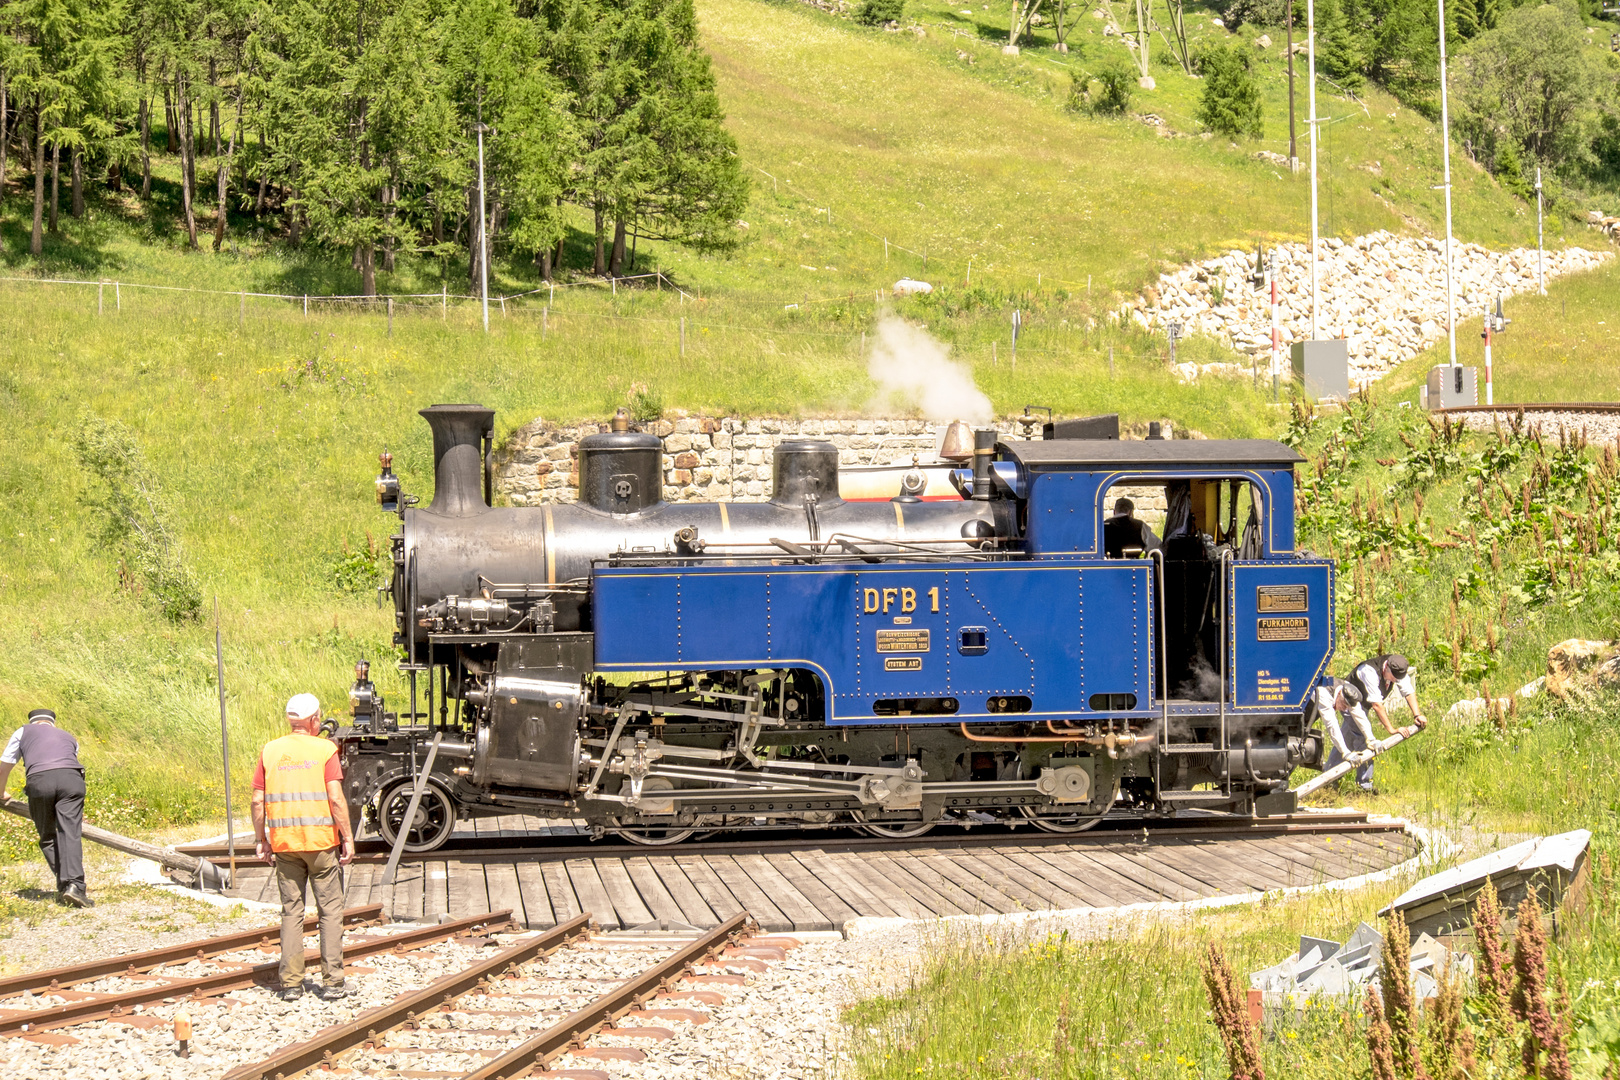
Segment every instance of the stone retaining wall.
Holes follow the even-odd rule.
[[[917,419],[797,419],[677,416],[640,426],[663,439],[664,497],[665,501],[767,501],[771,496],[771,460],[777,442],[802,437],[825,439],[837,446],[842,466],[905,463],[915,455],[932,460],[944,426]],[[577,441],[584,436],[607,430],[606,423],[553,423],[540,418],[516,431],[495,454],[497,500],[516,506],[576,501],[578,490]],[[1009,418],[995,424],[1005,434],[1022,435],[1023,427]],[[1121,431],[1124,435],[1139,438],[1146,432],[1146,423]]]

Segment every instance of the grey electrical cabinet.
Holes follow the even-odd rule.
[[[1432,368],[1428,375],[1424,407],[1431,410],[1436,409],[1478,406],[1477,381],[1477,368],[1470,366],[1439,365]]]
[[[1290,349],[1294,379],[1302,383],[1305,396],[1312,400],[1334,399],[1347,402],[1349,396],[1348,345],[1344,338],[1293,342]]]

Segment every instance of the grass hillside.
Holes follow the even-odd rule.
[[[1216,436],[1266,435],[1279,423],[1244,380],[1181,386],[1164,370],[1163,341],[1107,323],[1104,312],[1170,262],[1305,230],[1306,183],[1219,139],[1167,138],[1139,120],[1102,120],[1064,110],[1070,83],[1104,48],[1097,33],[1078,33],[1068,57],[1036,49],[1003,58],[988,13],[966,20],[926,6],[916,10],[925,35],[866,30],[799,3],[702,0],[698,10],[732,128],[756,180],[745,248],[725,260],[643,245],[636,268],[661,267],[685,292],[577,281],[497,307],[489,336],[479,333],[475,306],[424,299],[398,305],[391,337],[382,308],[245,299],[236,292],[355,293],[348,262],[286,248],[249,216],[233,216],[224,252],[184,253],[175,215],[94,201],[86,219],[66,216],[38,261],[26,256],[27,206],[15,167],[0,212],[0,245],[8,274],[216,289],[213,296],[119,287],[82,286],[0,284],[0,399],[11,418],[0,438],[0,715],[51,702],[85,741],[100,799],[155,821],[186,820],[218,812],[217,722],[210,629],[158,618],[109,549],[71,442],[94,417],[127,424],[162,491],[166,517],[207,597],[220,596],[240,782],[253,744],[276,728],[281,701],[309,687],[338,707],[356,654],[386,655],[387,621],[374,607],[362,555],[393,527],[371,509],[370,477],[386,444],[412,488],[428,485],[428,437],[413,410],[432,401],[479,400],[498,408],[503,433],[536,416],[604,415],[640,386],[667,407],[757,413],[860,412],[872,394],[860,345],[888,285],[904,274],[938,283],[935,295],[896,305],[952,345],[1002,412],[1038,402],[1068,413],[1119,410],[1130,421],[1164,416]],[[1323,220],[1339,233],[1435,224],[1436,133],[1425,120],[1372,93],[1361,119],[1335,124]],[[1479,172],[1458,164],[1458,236],[1494,243],[1523,242],[1524,208]],[[406,257],[380,287],[398,293],[464,292],[458,267]],[[1160,88],[1137,99],[1185,134],[1197,82],[1156,67]],[[1286,101],[1269,67],[1266,147],[1276,148]],[[538,288],[530,266],[496,263],[500,292]],[[1004,348],[1012,308],[1026,316],[1016,369]],[[175,159],[158,158],[157,191],[177,196]],[[1217,344],[1192,341],[1181,358],[1221,359]]]

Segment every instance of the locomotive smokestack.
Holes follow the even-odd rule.
[[[978,429],[973,432],[972,499],[981,501],[992,498],[993,487],[991,476],[991,467],[999,434],[996,428]]]
[[[494,411],[481,405],[467,404],[440,404],[421,410],[420,414],[429,424],[433,432],[435,473],[434,497],[427,511],[446,517],[473,516],[489,509],[484,493],[484,480],[486,453],[492,440]]]

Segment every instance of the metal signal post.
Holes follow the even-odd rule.
[[[1272,249],[1269,272],[1270,284],[1271,361],[1271,372],[1274,403],[1279,400],[1278,386],[1280,371],[1280,327],[1278,313],[1278,284],[1276,268],[1276,250]]]
[[[487,334],[489,330],[488,263],[489,249],[487,234],[484,158],[484,133],[488,128],[480,121],[476,126],[478,149],[479,219],[479,256],[483,327]]]
[[[1446,229],[1445,259],[1448,335],[1451,366],[1455,369],[1458,365],[1456,349],[1452,246],[1452,190],[1449,157],[1449,124],[1446,52],[1446,26],[1443,0],[1437,0],[1443,143],[1443,184],[1445,203]]]
[[[1505,318],[1502,309],[1500,297],[1498,297],[1494,314],[1487,302],[1484,314],[1482,336],[1484,340],[1484,359],[1487,406],[1494,405],[1492,373],[1492,349],[1493,335],[1504,332],[1510,320]]]
[[[1542,183],[1540,166],[1536,170],[1535,190],[1537,199],[1538,273],[1538,290],[1541,295],[1546,295],[1544,272],[1544,260]]]

